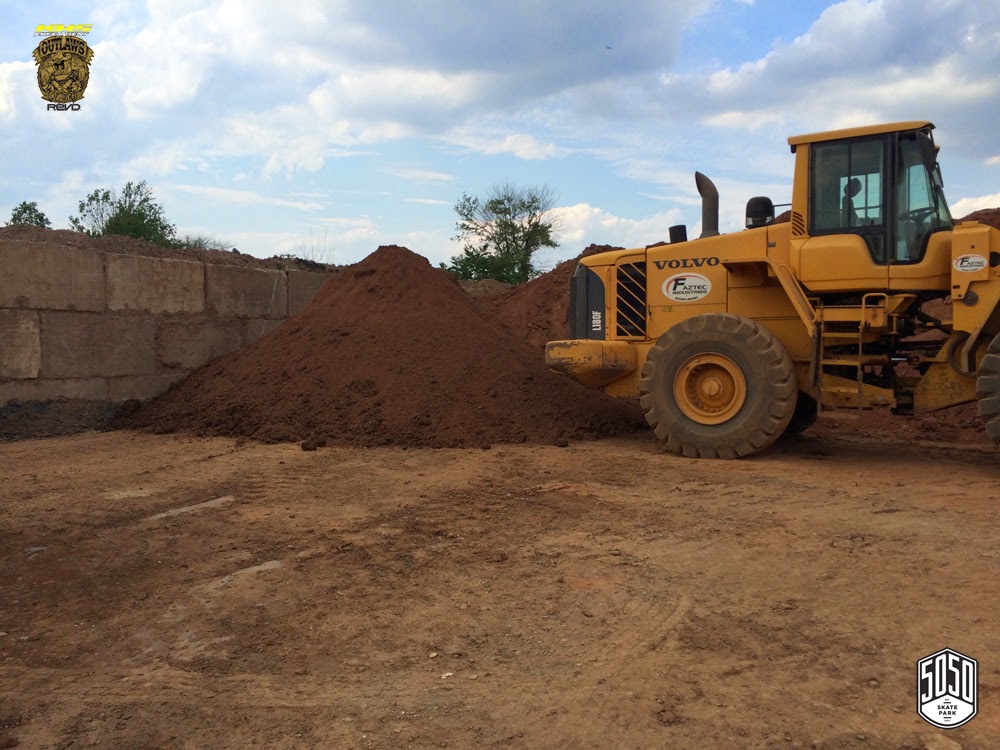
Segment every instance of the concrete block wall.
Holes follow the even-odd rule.
[[[233,266],[180,259],[117,254],[89,248],[19,240],[1,240],[0,245],[0,407],[13,400],[38,401],[61,398],[103,401],[153,398],[194,369],[219,356],[246,345],[279,326],[288,317],[302,310],[332,273]]]

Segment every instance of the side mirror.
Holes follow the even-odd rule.
[[[772,223],[775,217],[773,204],[770,198],[761,196],[752,198],[747,202],[746,213],[746,228],[753,228],[762,227]]]

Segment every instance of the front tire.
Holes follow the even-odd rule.
[[[639,386],[640,402],[647,420],[669,451],[691,457],[731,459],[751,455],[767,448],[785,431],[794,413],[798,394],[792,360],[780,342],[766,329],[752,320],[728,313],[712,313],[692,317],[677,324],[661,336],[650,351],[643,368]]]

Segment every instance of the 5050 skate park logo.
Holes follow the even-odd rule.
[[[938,728],[951,729],[964,725],[974,717],[978,710],[978,661],[951,649],[947,648],[922,658],[917,663],[917,712],[924,720]]]

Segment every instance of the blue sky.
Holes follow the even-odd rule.
[[[93,189],[145,178],[181,234],[207,234],[260,257],[286,252],[335,263],[356,262],[382,244],[402,244],[438,263],[456,253],[454,202],[463,193],[480,194],[497,182],[552,187],[561,246],[538,257],[543,267],[573,256],[590,243],[638,246],[664,239],[671,224],[700,225],[700,209],[692,173],[703,170],[721,189],[722,231],[738,231],[748,197],[767,194],[777,203],[789,201],[792,160],[786,141],[788,135],[877,122],[928,118],[936,124],[947,194],[956,215],[1000,204],[1000,5],[979,0],[845,0],[841,2],[758,0],[632,0],[628,3],[508,0],[503,5],[462,0],[300,0],[171,0],[25,3],[0,0],[0,221],[22,200],[36,201],[56,227],[66,227],[78,201]],[[78,112],[48,112],[39,94],[31,55],[38,23],[93,24],[88,42],[95,50],[88,89]]]

